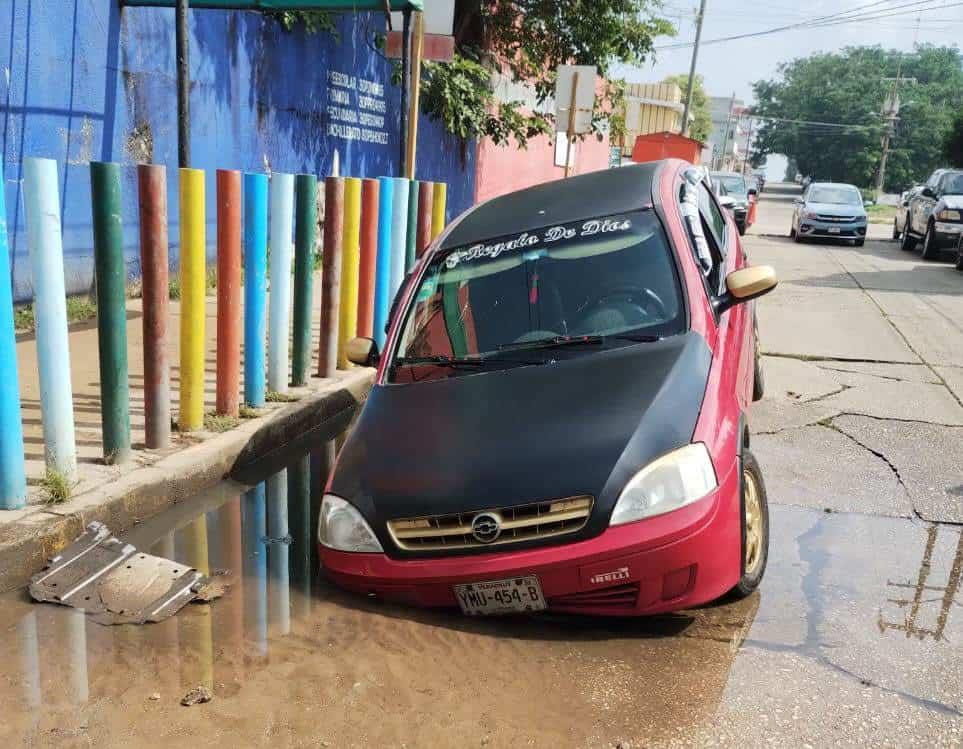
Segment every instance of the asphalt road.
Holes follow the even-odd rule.
[[[240,566],[244,578],[212,606],[191,606],[163,625],[103,627],[59,606],[32,604],[21,594],[0,599],[0,741],[7,745],[105,746],[556,747],[763,746],[960,746],[963,741],[963,480],[959,453],[963,444],[963,276],[946,264],[926,264],[887,241],[869,241],[863,248],[792,243],[786,238],[792,189],[769,185],[746,245],[753,262],[774,264],[782,280],[778,289],[758,303],[768,394],[752,411],[753,446],[764,471],[772,508],[770,565],[760,590],[747,600],[638,621],[545,617],[475,620],[448,612],[425,612],[344,595],[318,581],[311,557],[313,530],[295,487],[323,485],[325,459],[303,460],[287,468],[287,482],[267,482],[268,509],[286,495],[290,537],[238,538],[258,497],[229,482],[136,528],[127,539],[139,547],[212,568]],[[179,698],[199,683],[211,687],[214,697],[209,704],[181,707]]]

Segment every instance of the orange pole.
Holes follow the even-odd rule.
[[[378,179],[364,179],[362,183],[359,282],[357,326],[357,336],[372,338],[373,334],[375,272],[377,259],[379,184]]]
[[[434,193],[434,182],[422,181],[419,184],[418,219],[416,241],[416,256],[420,258],[429,247],[432,237],[432,228]]]
[[[216,175],[217,203],[217,342],[216,365],[216,411],[221,414],[237,417],[239,413],[241,318],[240,314],[241,276],[241,180],[239,171],[218,169]]]

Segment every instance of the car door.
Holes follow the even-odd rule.
[[[915,211],[912,215],[913,223],[913,232],[922,235],[925,231],[930,216],[937,201],[935,197],[937,192],[942,172],[935,172],[928,180],[923,189],[919,192],[914,200]]]

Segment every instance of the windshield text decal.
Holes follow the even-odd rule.
[[[582,222],[580,226],[562,225],[553,226],[536,233],[523,232],[514,238],[490,244],[480,243],[451,253],[443,260],[447,269],[453,269],[463,262],[481,259],[494,259],[505,253],[541,244],[548,244],[563,240],[592,236],[594,235],[629,231],[632,227],[631,218],[613,218],[593,219]]]

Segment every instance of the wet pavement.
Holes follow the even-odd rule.
[[[804,744],[959,745],[963,738],[963,596],[960,592],[963,551],[961,528],[909,519],[773,506],[770,566],[761,590],[747,600],[638,621],[547,616],[476,621],[454,613],[408,609],[341,593],[319,580],[313,529],[323,484],[340,436],[311,454],[290,459],[280,473],[224,484],[125,533],[125,541],[205,571],[241,571],[228,595],[210,604],[192,604],[168,622],[149,625],[99,626],[72,609],[30,603],[22,592],[0,599],[0,704],[4,705],[0,739],[5,745],[110,746],[234,745],[239,746],[630,746]],[[206,705],[182,707],[179,699],[198,684],[212,689],[215,699]]]

